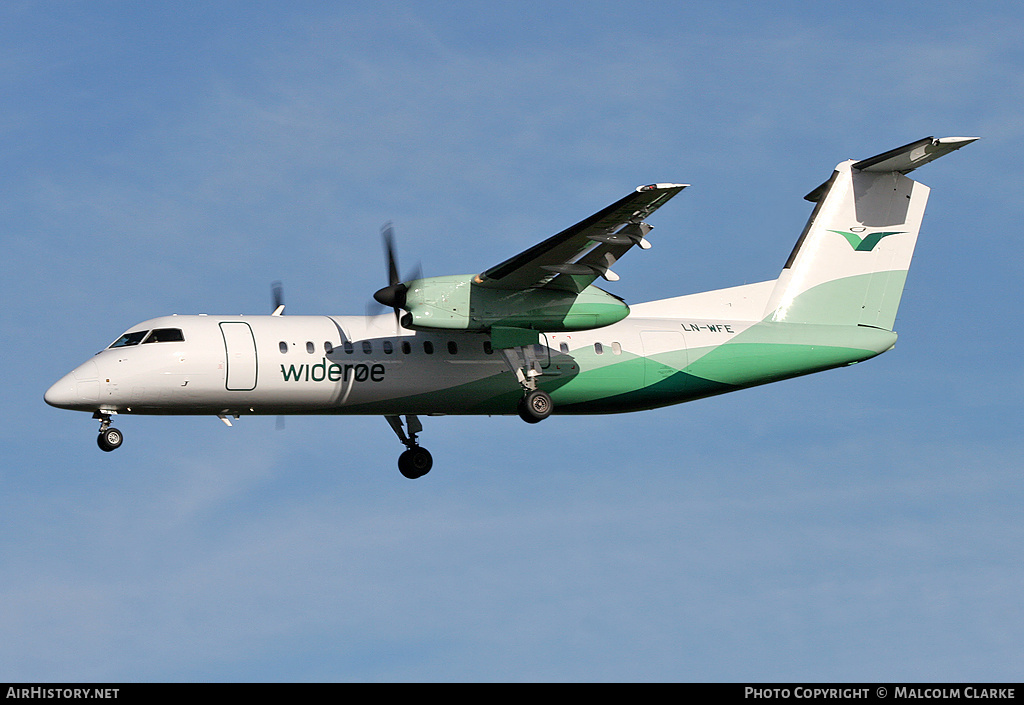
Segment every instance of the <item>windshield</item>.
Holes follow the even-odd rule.
[[[156,329],[144,340],[143,344],[159,342],[183,342],[184,338],[181,329],[169,328],[167,329]]]
[[[138,345],[149,331],[142,330],[144,331],[135,331],[126,333],[108,347],[115,348]]]

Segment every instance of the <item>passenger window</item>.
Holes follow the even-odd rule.
[[[411,344],[407,341],[402,341],[401,345],[402,353],[407,355],[411,353]]]
[[[562,341],[559,345],[559,349],[562,354],[568,354],[569,352],[569,347],[567,343]]]
[[[595,353],[600,356],[604,352],[602,343],[598,342],[595,342],[594,347]]]
[[[288,346],[287,342],[283,341],[282,341],[280,342],[279,343],[279,349],[282,354],[284,354],[288,352]]]
[[[307,341],[306,346],[307,353],[311,354],[314,353],[315,349],[314,343],[311,341]]]
[[[448,352],[452,355],[456,355],[458,351],[457,349],[457,345],[455,341],[448,341],[447,346]]]
[[[491,341],[484,340],[483,345],[483,349],[485,354],[489,355],[493,354],[493,347]]]
[[[347,341],[343,341],[343,349],[346,354],[352,354],[354,350],[353,345],[351,341],[345,340]]]
[[[620,355],[622,351],[620,343],[616,342],[612,342],[612,353],[616,355]]]
[[[431,341],[423,341],[423,349],[426,354],[433,354],[433,345]]]
[[[331,342],[329,341],[325,341],[324,343],[324,347],[325,353],[329,355],[333,352],[333,346]]]
[[[393,345],[391,341],[383,341],[383,349],[384,353],[389,355],[393,353]]]
[[[369,341],[362,341],[362,350],[364,354],[372,354],[372,343]]]
[[[112,348],[127,347],[137,345],[143,340],[148,331],[138,331],[134,332],[130,332],[123,335],[108,347]]]
[[[165,342],[183,342],[184,338],[181,329],[155,329],[143,342],[143,344]]]

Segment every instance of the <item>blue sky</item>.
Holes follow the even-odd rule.
[[[0,10],[0,220],[5,298],[0,324],[7,376],[0,486],[0,679],[13,681],[492,680],[940,680],[1019,680],[1024,656],[1020,262],[1024,10],[1013,3],[930,4],[717,3],[235,3],[11,2]],[[897,325],[896,350],[866,364],[654,412],[608,417],[556,417],[530,428],[516,418],[425,418],[423,440],[436,459],[431,475],[409,483],[394,469],[399,446],[383,419],[291,417],[281,432],[269,418],[244,418],[229,430],[215,418],[124,418],[125,447],[108,455],[95,448],[93,419],[44,405],[44,389],[137,321],[168,313],[269,313],[271,280],[283,279],[289,313],[359,313],[386,278],[377,230],[393,219],[404,269],[420,264],[427,275],[481,271],[608,204],[643,182],[675,181],[694,185],[652,218],[654,249],[623,260],[611,290],[633,302],[775,278],[810,210],[802,198],[846,158],[863,158],[928,135],[973,135],[984,139],[915,173],[933,192]]]

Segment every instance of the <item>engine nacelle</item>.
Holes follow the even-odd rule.
[[[589,286],[580,293],[553,289],[506,290],[481,286],[473,282],[473,275],[424,278],[408,282],[403,308],[408,312],[402,319],[403,325],[410,328],[434,329],[487,330],[494,326],[556,332],[595,329],[616,323],[628,315],[629,307],[620,299],[594,286]]]

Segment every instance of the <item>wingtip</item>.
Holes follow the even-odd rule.
[[[953,137],[945,137],[936,139],[935,142],[938,144],[955,145],[955,149],[964,146],[980,139],[979,137],[973,137],[955,136]]]
[[[636,192],[642,192],[656,190],[680,189],[688,187],[690,184],[660,183],[656,183],[652,184],[644,185],[636,187]]]

